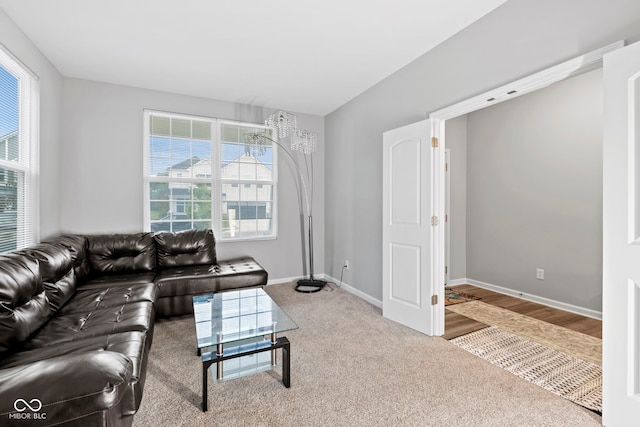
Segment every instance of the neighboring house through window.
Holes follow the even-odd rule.
[[[179,231],[189,229],[212,228],[220,240],[254,239],[276,237],[274,208],[276,188],[274,153],[271,144],[257,149],[244,143],[244,134],[256,132],[270,132],[264,126],[207,118],[148,111],[145,115],[145,227],[151,231]]]
[[[37,203],[35,198],[37,194],[37,142],[35,138],[37,122],[32,116],[36,110],[37,98],[36,78],[20,63],[0,47],[0,252],[6,252],[28,246],[36,242],[38,238],[37,219]]]

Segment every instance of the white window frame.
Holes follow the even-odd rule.
[[[17,228],[17,249],[25,248],[39,241],[40,234],[39,207],[39,87],[38,76],[8,51],[4,46],[0,45],[0,65],[16,77],[19,82],[19,101],[18,134],[19,154],[17,162],[0,159],[0,167],[18,173]]]
[[[221,172],[222,145],[221,130],[223,124],[227,124],[267,129],[264,125],[252,123],[226,120],[202,116],[184,114],[144,109],[143,114],[144,125],[143,140],[143,194],[143,225],[145,230],[151,231],[150,206],[150,182],[169,182],[202,183],[211,184],[211,202],[212,222],[211,226],[218,241],[234,242],[241,241],[271,240],[277,238],[277,225],[278,169],[277,162],[278,154],[277,145],[273,143],[272,156],[272,181],[257,180],[253,181],[242,180],[222,179]],[[150,176],[149,152],[150,120],[151,115],[161,116],[191,120],[207,121],[211,122],[211,156],[212,170],[211,177],[196,177],[184,178],[154,177]],[[273,189],[272,212],[272,228],[270,235],[241,236],[237,237],[225,237],[222,233],[222,183],[240,184],[271,185]]]

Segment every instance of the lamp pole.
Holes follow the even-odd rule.
[[[309,193],[305,179],[296,159],[281,143],[269,137],[264,133],[250,133],[245,135],[244,141],[261,148],[261,142],[267,140],[280,147],[283,151],[290,159],[294,166],[302,185],[307,210],[308,226],[308,241],[309,263],[309,279],[305,278],[298,280],[295,288],[296,292],[311,293],[319,291],[326,285],[326,281],[314,278],[313,234],[312,201],[309,196]]]

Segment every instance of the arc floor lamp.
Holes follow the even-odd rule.
[[[314,278],[313,233],[313,162],[312,153],[317,149],[317,135],[313,132],[297,128],[297,120],[295,115],[282,110],[278,110],[269,116],[265,121],[265,125],[276,133],[279,139],[290,138],[290,150],[302,152],[305,160],[306,181],[298,162],[291,152],[277,140],[270,138],[266,132],[248,133],[244,135],[245,143],[249,144],[259,151],[263,151],[268,141],[278,146],[291,159],[299,179],[301,181],[308,222],[308,231],[309,277],[298,280],[294,290],[299,292],[310,293],[320,291],[327,282]],[[302,238],[304,239],[304,232]]]

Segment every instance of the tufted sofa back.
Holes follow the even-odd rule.
[[[198,230],[193,229],[175,233],[169,233],[167,232],[155,234],[154,237],[156,243],[158,268],[162,269],[165,268],[182,267],[194,265],[216,264],[215,239],[212,230],[208,229]]]
[[[5,352],[24,340],[47,321],[51,312],[44,289],[37,259],[15,254],[0,255],[0,353]]]
[[[90,272],[90,266],[87,254],[87,237],[82,235],[68,234],[63,234],[56,237],[48,243],[55,245],[60,245],[66,248],[70,254],[72,259],[74,271],[76,276],[76,280],[80,282],[89,276]]]
[[[87,254],[92,273],[99,274],[111,274],[128,273],[148,271],[154,271],[156,267],[156,248],[152,233],[145,233],[98,235],[88,236]]]
[[[15,254],[30,257],[38,261],[39,271],[49,306],[52,314],[57,311],[74,295],[77,281],[71,252],[65,247],[59,244],[44,243],[16,252]]]

